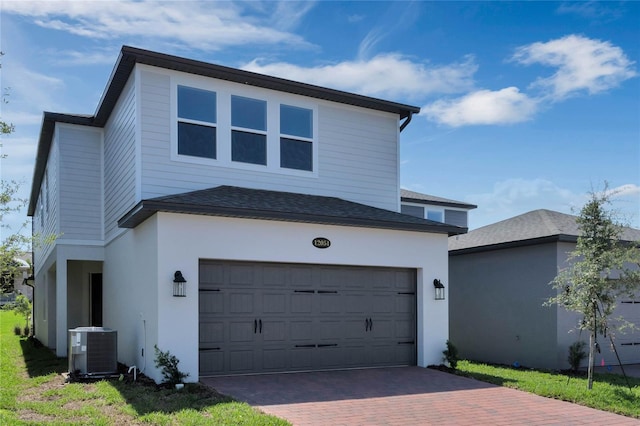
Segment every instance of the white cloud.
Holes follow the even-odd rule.
[[[530,211],[544,208],[569,214],[574,214],[574,209],[581,207],[585,200],[585,194],[576,194],[569,190],[560,187],[547,179],[535,179],[529,180],[518,178],[514,178],[496,182],[490,192],[477,194],[469,194],[465,200],[478,205],[478,209],[472,211],[470,215],[470,227],[475,228],[513,217]]]
[[[556,11],[560,14],[573,14],[588,19],[594,20],[597,22],[609,22],[620,18],[624,13],[623,8],[620,8],[620,4],[616,3],[612,5],[601,1],[593,1],[562,3]]]
[[[455,99],[442,99],[425,106],[421,109],[421,114],[434,121],[454,127],[469,125],[485,125],[508,124],[526,121],[534,115],[538,107],[537,100],[530,98],[515,87],[509,87],[498,91],[482,90],[476,91]]]
[[[557,72],[550,77],[537,79],[531,87],[541,87],[552,100],[560,100],[580,92],[585,92],[592,94],[602,92],[617,87],[624,81],[637,75],[633,67],[634,63],[625,54],[621,48],[613,45],[609,42],[592,39],[577,35],[569,35],[562,38],[545,42],[538,42],[518,48],[512,59],[525,65],[540,64],[558,68]]]
[[[616,198],[640,196],[640,186],[633,184],[625,184],[608,190],[608,193],[611,197]]]
[[[472,57],[467,57],[464,62],[440,66],[433,66],[415,62],[399,54],[380,54],[368,60],[345,61],[335,64],[306,67],[285,63],[261,64],[259,60],[255,60],[242,67],[243,69],[264,74],[272,75],[317,85],[335,88],[372,96],[391,97],[389,98],[405,97],[411,99],[417,99],[429,94],[440,93],[457,93],[472,88],[473,76],[477,68]]]
[[[310,9],[312,5],[293,2],[280,3],[273,10],[274,15],[263,19],[246,16],[245,8],[250,9],[251,3],[215,2],[189,2],[187,7],[184,2],[161,2],[149,0],[140,1],[14,1],[2,2],[3,13],[8,13],[32,17],[39,26],[70,33],[78,36],[103,40],[130,37],[151,37],[185,45],[191,48],[214,50],[226,47],[243,45],[284,44],[291,46],[309,46],[302,38],[294,34],[278,29],[275,25],[290,27],[296,22]],[[286,15],[286,21],[280,18]]]

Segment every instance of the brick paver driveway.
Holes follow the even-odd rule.
[[[536,425],[639,425],[640,421],[633,419],[486,383],[433,370],[415,367],[356,370],[207,378],[201,380],[219,392],[247,402],[265,412],[288,420],[294,425]]]

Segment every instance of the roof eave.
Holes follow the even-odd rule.
[[[446,234],[450,236],[466,233],[466,228],[447,225],[429,225],[394,222],[379,220],[348,217],[342,217],[275,211],[222,207],[205,206],[197,204],[174,203],[168,202],[159,202],[151,200],[143,200],[123,216],[118,222],[118,226],[122,228],[134,228],[158,212],[182,214],[191,214],[222,217],[230,217],[246,219],[267,220],[304,223],[313,223],[330,225],[360,227],[419,232]]]
[[[34,215],[39,195],[41,185],[53,138],[56,123],[63,123],[90,126],[94,126],[94,120],[92,116],[68,114],[49,112],[44,111],[43,115],[36,156],[36,160],[33,174],[32,185],[27,212],[28,217]]]
[[[492,244],[456,249],[449,249],[449,255],[452,256],[491,251],[506,249],[517,247],[521,247],[544,244],[561,242],[576,243],[577,241],[577,236],[564,234],[556,234],[558,235],[553,235],[536,238]]]

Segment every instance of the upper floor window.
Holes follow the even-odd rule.
[[[444,215],[442,211],[434,210],[427,210],[427,219],[430,220],[438,222],[444,222]]]
[[[267,105],[266,101],[259,100],[240,96],[231,96],[231,161],[263,165],[267,165]]]
[[[310,171],[313,171],[313,111],[309,109],[281,104],[280,109],[280,167],[285,168]]]
[[[183,155],[216,159],[217,153],[217,127],[217,112],[216,108],[217,98],[215,92],[184,86],[178,86],[178,106],[177,110],[178,118],[178,154]]]

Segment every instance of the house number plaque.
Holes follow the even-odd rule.
[[[329,239],[322,237],[318,237],[313,239],[312,243],[314,247],[322,249],[326,249],[326,248],[330,247],[331,243]]]

